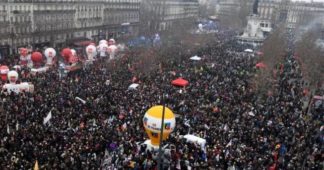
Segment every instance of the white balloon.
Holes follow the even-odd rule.
[[[75,56],[76,56],[76,50],[75,49],[71,49],[72,55]]]
[[[100,44],[97,48],[98,52],[100,53],[100,57],[106,57],[106,55],[108,48],[109,48],[107,44],[104,43]]]
[[[49,65],[53,65],[54,59],[55,55],[56,57],[56,53],[55,49],[51,48],[47,48],[44,52],[44,54],[46,57],[46,64]]]
[[[109,46],[107,50],[108,50],[108,53],[111,53],[109,54],[114,53],[118,50],[116,49],[118,49],[116,45],[113,45]]]
[[[105,40],[100,40],[99,42],[99,46],[101,44],[107,44],[109,43]]]
[[[44,53],[44,56],[45,54],[46,58],[50,58],[48,57],[52,58],[56,56],[56,52],[55,49],[51,48],[47,48]]]
[[[94,45],[90,45],[86,47],[86,52],[89,60],[93,60],[94,58],[97,54],[96,47]]]
[[[110,56],[110,59],[114,59],[115,57],[115,53],[116,53],[118,48],[117,47],[116,45],[111,45],[107,48],[109,49],[107,50]]]
[[[113,39],[109,39],[109,43],[107,44],[112,45],[113,45],[117,42]]]
[[[7,75],[10,83],[16,83],[16,81],[17,81],[19,77],[17,72],[15,71],[9,71]]]

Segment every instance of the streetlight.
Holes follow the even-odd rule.
[[[163,134],[164,127],[165,111],[165,103],[164,92],[162,95],[162,103],[163,107],[162,112],[162,120],[161,124],[160,141],[158,153],[158,170],[163,170],[162,154],[162,150]]]

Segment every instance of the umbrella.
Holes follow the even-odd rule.
[[[190,83],[188,81],[182,78],[180,78],[173,80],[171,83],[172,85],[177,86],[184,87],[188,85]]]
[[[256,67],[259,68],[265,68],[267,66],[262,62],[260,62],[256,64]]]
[[[194,56],[190,58],[190,60],[199,61],[201,60],[201,57],[195,56]]]
[[[135,83],[131,84],[128,88],[128,90],[136,90],[136,88],[140,85],[138,84]]]
[[[247,52],[252,53],[254,51],[251,49],[245,49],[244,52]]]

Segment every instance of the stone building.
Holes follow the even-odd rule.
[[[141,11],[141,27],[143,33],[149,33],[157,31],[164,31],[169,29],[176,23],[178,24],[189,20],[194,22],[198,18],[199,10],[198,12],[199,5],[198,0],[142,0]]]
[[[124,36],[136,35],[138,31],[139,15],[140,0],[2,0],[0,3],[0,55],[6,55],[9,53],[16,52],[19,47],[33,46],[35,48],[46,46],[58,47],[80,40],[93,39],[95,40],[112,37],[116,38]]]

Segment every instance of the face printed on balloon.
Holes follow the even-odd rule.
[[[18,79],[18,73],[15,71],[9,71],[7,75],[10,83],[13,84],[15,84]]]
[[[18,81],[17,80],[15,76],[11,76],[10,78],[9,76],[9,81],[14,83],[14,82]]]
[[[20,48],[20,50],[19,51],[21,56],[26,57],[28,54],[28,50],[25,48]]]

